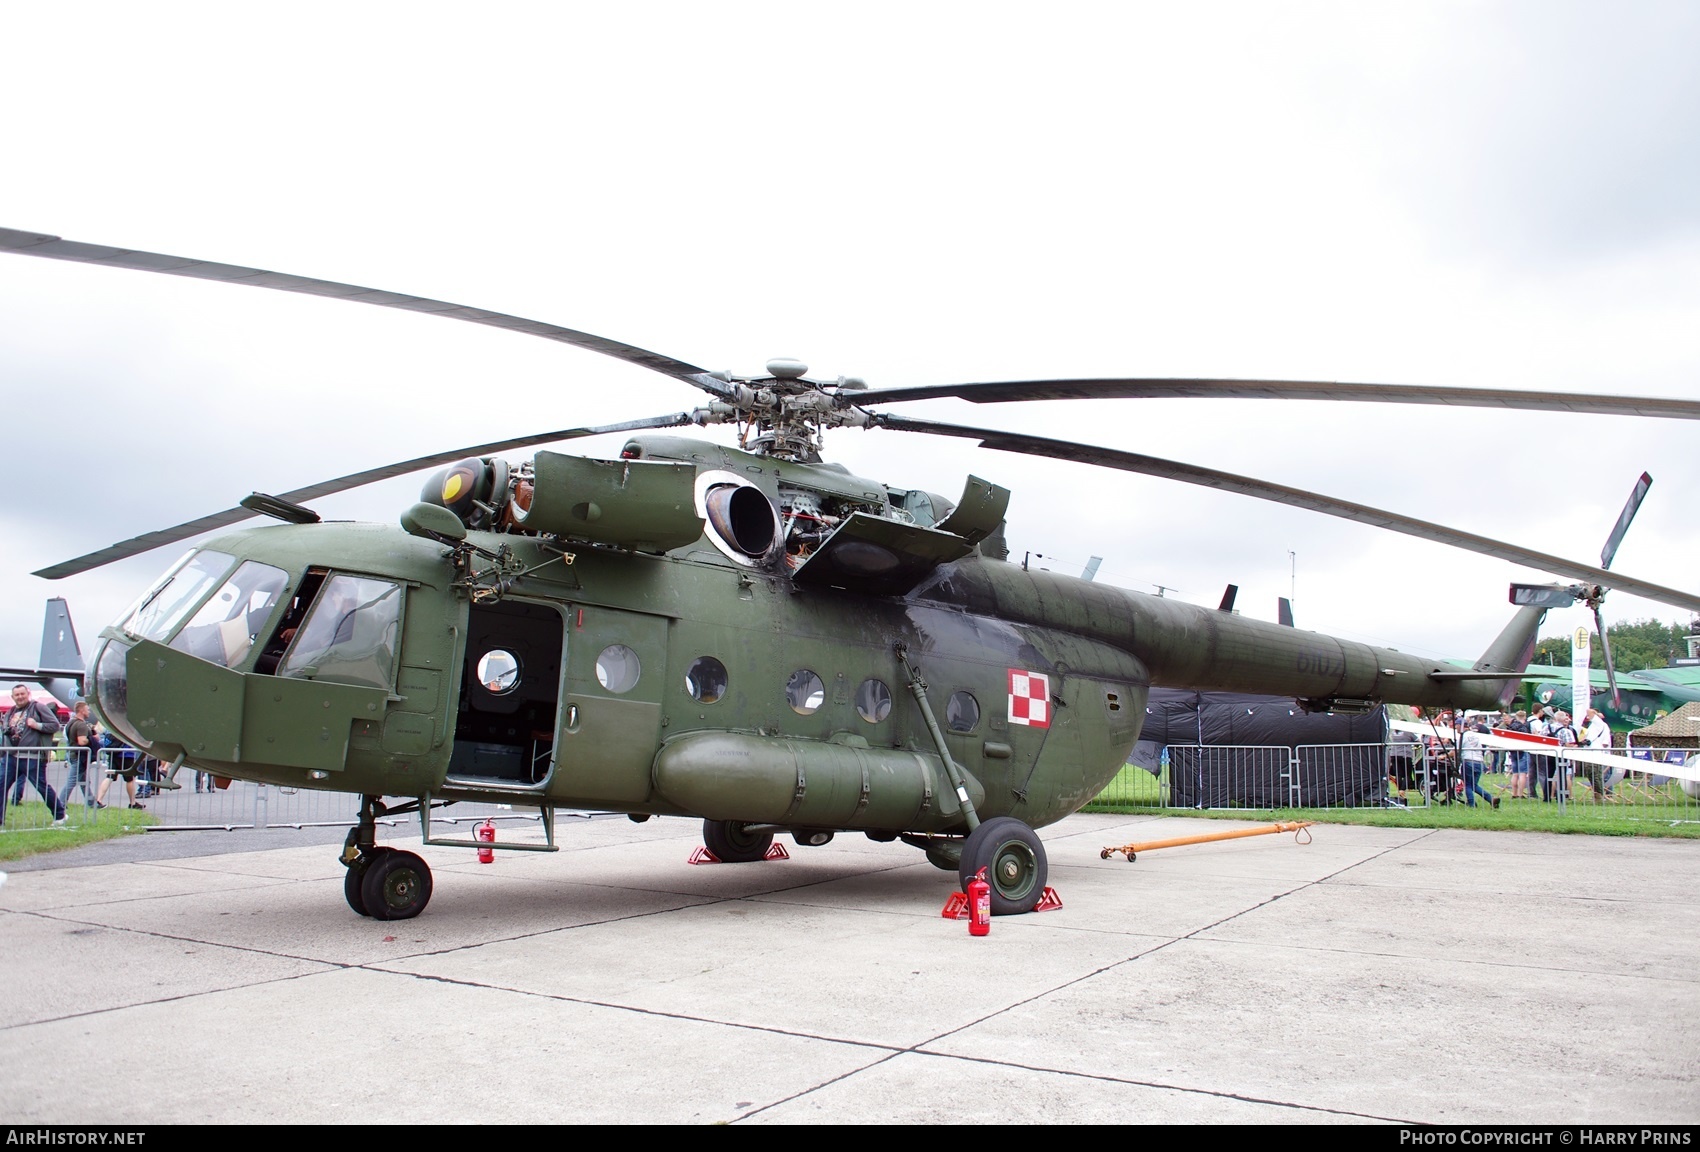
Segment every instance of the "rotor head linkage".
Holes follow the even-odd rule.
[[[836,392],[866,388],[862,380],[841,377],[833,384],[806,378],[807,365],[793,358],[774,358],[767,363],[767,378],[741,378],[728,373],[715,374],[729,385],[726,397],[694,410],[689,417],[694,424],[735,423],[748,426],[741,438],[743,447],[759,454],[797,461],[817,462],[820,458],[823,429],[835,427],[867,427],[873,422],[870,414],[846,402]]]

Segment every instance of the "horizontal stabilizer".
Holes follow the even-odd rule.
[[[1587,591],[1582,585],[1537,585],[1511,584],[1509,600],[1514,605],[1549,609],[1570,607]]]

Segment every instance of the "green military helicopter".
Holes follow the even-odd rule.
[[[1514,693],[1546,608],[1525,605],[1470,669],[1011,563],[1001,530],[1010,491],[972,476],[957,500],[857,476],[820,458],[824,431],[853,426],[974,439],[999,451],[1067,459],[1235,491],[1463,547],[1541,571],[1700,610],[1700,597],[1541,553],[1323,495],[1110,448],[897,416],[886,407],[944,395],[987,404],[1039,399],[1227,396],[1471,405],[1700,419],[1697,401],[1354,384],[1164,379],[1045,380],[869,391],[859,380],[812,380],[801,362],[773,359],[755,376],[717,373],[628,344],[519,317],[304,277],[0,230],[0,250],[300,292],[431,313],[543,337],[656,370],[708,394],[704,407],[620,424],[533,433],[371,468],[134,538],[38,572],[57,578],[263,515],[282,523],[234,530],[196,546],[101,634],[89,661],[95,708],[112,730],[173,766],[279,785],[353,792],[365,797],[342,854],[349,906],[382,920],[417,916],[431,896],[431,873],[419,855],[375,843],[379,815],[417,812],[428,844],[484,844],[430,839],[430,810],[464,800],[539,808],[546,844],[497,846],[551,850],[557,807],[703,818],[706,847],[723,862],[762,860],[777,833],[817,846],[845,831],[912,845],[965,881],[986,869],[997,914],[1031,911],[1047,886],[1046,850],[1034,831],[1079,809],[1121,768],[1140,733],[1151,684],[1292,696],[1308,709],[1365,710],[1381,702],[1484,708]],[[357,485],[439,467],[397,525],[323,522],[305,503]],[[589,459],[543,449],[516,465],[500,454],[610,432],[632,432],[617,459]],[[735,424],[739,447],[659,433],[663,428]]]

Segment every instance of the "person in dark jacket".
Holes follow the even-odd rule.
[[[91,784],[100,745],[97,727],[90,714],[90,706],[86,700],[78,700],[75,705],[72,718],[66,726],[66,744],[67,772],[62,798],[65,804],[69,805],[75,790],[82,788],[85,806],[94,806],[95,786]]]
[[[6,718],[5,733],[4,769],[0,774],[0,824],[4,821],[5,796],[16,778],[22,777],[37,789],[52,812],[55,824],[64,824],[66,817],[64,805],[46,780],[46,764],[54,744],[54,736],[61,728],[55,709],[42,702],[32,700],[28,686],[18,684],[12,690],[13,707]]]

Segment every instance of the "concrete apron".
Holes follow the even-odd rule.
[[[418,848],[435,869],[436,893],[422,917],[388,924],[358,917],[344,904],[334,844],[15,872],[0,889],[0,926],[12,994],[0,1004],[0,1112],[16,1124],[261,1122],[948,1123],[1190,1122],[1693,1123],[1700,1114],[1699,843],[1663,840],[1314,826],[1308,846],[1282,834],[1100,860],[1102,847],[1250,824],[1080,814],[1042,832],[1062,910],[996,920],[984,939],[938,914],[956,883],[913,849],[851,835],[763,864],[688,866],[701,827],[692,821],[562,820],[559,854],[503,854],[484,867],[465,849]]]

